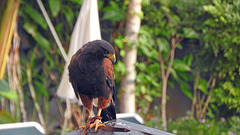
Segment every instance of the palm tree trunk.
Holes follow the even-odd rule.
[[[125,37],[127,38],[127,42],[124,45],[124,49],[126,53],[127,54],[123,57],[123,61],[125,65],[127,72],[127,73],[123,78],[121,84],[120,107],[120,112],[129,113],[134,113],[135,111],[135,80],[136,76],[135,69],[135,65],[137,58],[137,48],[136,43],[141,23],[141,21],[140,16],[138,16],[141,11],[141,0],[130,0],[128,7],[127,19],[126,26]]]

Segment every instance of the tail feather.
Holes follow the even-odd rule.
[[[103,122],[111,120],[116,119],[116,113],[114,104],[111,102],[109,106],[106,108],[102,110],[101,115],[102,119],[100,120]]]

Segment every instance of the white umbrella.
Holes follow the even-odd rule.
[[[69,99],[74,101],[78,101],[76,97],[75,96],[74,91],[69,81],[68,70],[68,66],[71,58],[73,54],[87,42],[92,41],[97,39],[101,39],[100,27],[99,22],[98,9],[97,0],[84,0],[76,23],[71,37],[70,45],[68,55],[68,61],[66,62],[63,74],[62,79],[59,86],[57,91],[57,95],[62,98]]]

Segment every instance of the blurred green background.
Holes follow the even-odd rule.
[[[137,47],[136,78],[135,82],[136,86],[135,94],[136,102],[136,112],[142,116],[146,125],[155,128],[162,129],[161,104],[162,80],[161,63],[166,72],[169,68],[167,105],[167,131],[173,133],[181,135],[190,135],[194,134],[205,135],[229,135],[240,134],[240,28],[240,0],[142,0],[142,12],[138,15],[141,19],[141,26],[136,43]],[[14,36],[13,45],[10,50],[4,77],[0,82],[0,124],[34,120],[38,121],[39,113],[41,113],[47,128],[49,134],[60,134],[64,118],[65,101],[56,97],[56,91],[59,84],[64,67],[65,62],[53,37],[36,1],[29,0],[11,1],[4,0],[0,2],[0,22],[1,24],[0,41],[3,41],[4,32],[9,30],[4,25],[4,13],[12,3],[19,3],[19,8],[17,21],[18,27],[18,34],[20,38],[20,46],[15,45],[14,41],[18,39]],[[98,0],[98,7],[102,38],[112,43],[116,51],[117,57],[117,63],[114,67],[116,85],[120,92],[120,83],[124,75],[128,74],[122,60],[125,54],[124,46],[127,41],[124,34],[127,16],[127,7],[130,0]],[[42,0],[47,11],[66,52],[68,51],[71,34],[82,4],[82,0]],[[76,117],[80,117],[79,112],[84,114],[86,110],[76,105],[72,105],[72,119],[69,120],[66,132],[73,130],[79,124],[84,123],[85,116],[82,115],[80,123],[76,122]],[[24,102],[26,111],[28,115],[24,117],[24,111],[21,106]],[[52,105],[56,107],[57,113],[50,111]],[[172,56],[171,51],[174,51],[171,68],[169,65]],[[4,51],[1,43],[1,58]],[[52,122],[59,123],[51,127]],[[117,111],[120,107],[117,103]],[[37,96],[34,98],[32,92]]]

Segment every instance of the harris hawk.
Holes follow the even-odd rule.
[[[82,126],[79,128],[84,128],[85,132],[95,126],[95,132],[97,131],[98,127],[105,126],[104,124],[100,124],[101,118],[103,122],[112,119],[116,119],[115,104],[115,91],[114,74],[113,65],[116,61],[114,48],[112,46],[109,42],[102,40],[94,40],[96,41],[89,42],[83,45],[72,57],[70,63],[68,67],[69,73],[69,79],[73,87],[75,94],[78,99],[80,98],[84,106],[89,112],[88,121],[86,126]],[[97,116],[95,118],[92,122],[89,122],[92,119],[91,116],[93,104],[98,108]]]

